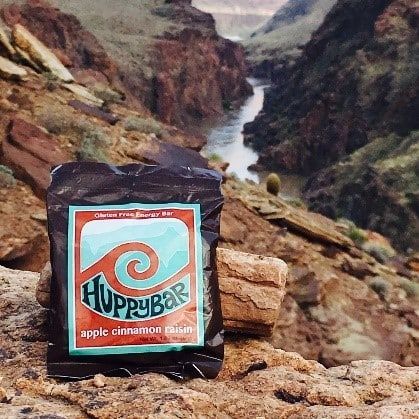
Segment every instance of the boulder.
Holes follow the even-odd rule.
[[[33,61],[44,69],[50,72],[59,79],[66,82],[70,82],[74,81],[74,78],[53,52],[50,50],[24,27],[19,24],[17,24],[13,27],[12,34],[13,43],[23,51],[26,52]]]
[[[11,61],[6,58],[0,56],[0,77],[5,79],[12,80],[24,80],[27,76],[28,75],[27,71],[23,68],[17,65]]]
[[[0,26],[0,52],[5,52],[9,57],[13,57],[14,56],[16,52],[14,48],[11,44],[8,36],[4,29]]]
[[[88,102],[89,104],[97,106],[102,106],[104,102],[104,101],[98,98],[85,87],[81,85],[73,83],[66,83],[62,85],[66,89],[70,91],[83,100]]]
[[[103,110],[96,106],[90,105],[85,103],[78,100],[70,100],[68,104],[75,109],[82,112],[87,115],[100,119],[110,124],[110,125],[114,125],[120,120],[117,116]]]
[[[285,285],[288,271],[285,263],[279,259],[250,254],[227,249],[219,248],[217,252],[217,262],[219,282],[223,312],[224,324],[226,330],[236,331],[259,335],[270,336],[272,333],[278,318],[279,311],[285,292]]]
[[[39,196],[44,196],[46,189],[50,182],[50,170],[52,166],[60,164],[69,160],[69,158],[60,148],[58,141],[52,137],[48,135],[38,127],[20,118],[16,117],[10,121],[7,131],[7,135],[2,144],[3,158],[6,162],[14,171],[17,177],[28,183]]]

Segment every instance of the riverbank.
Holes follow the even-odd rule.
[[[243,128],[246,123],[253,121],[262,109],[266,92],[270,86],[266,80],[252,78],[248,78],[248,82],[252,85],[254,91],[253,95],[247,98],[239,108],[230,111],[220,118],[210,120],[205,122],[199,129],[199,133],[207,138],[207,143],[201,153],[206,157],[212,159],[219,159],[229,163],[227,173],[236,175],[241,180],[249,180],[259,183],[264,181],[268,173],[251,171],[249,167],[257,162],[259,156],[257,152],[244,144]],[[281,196],[285,198],[300,199],[303,186],[305,179],[301,176],[279,174],[281,179]]]

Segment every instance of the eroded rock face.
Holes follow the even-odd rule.
[[[18,177],[29,184],[39,196],[43,197],[50,182],[50,171],[51,167],[68,161],[68,156],[62,151],[58,142],[52,137],[48,135],[38,127],[20,118],[13,118],[8,125],[7,136],[2,142],[3,159],[12,167]]]
[[[45,263],[49,246],[45,228],[45,221],[40,220],[47,215],[45,214],[44,203],[33,195],[29,187],[18,181],[15,185],[8,187],[0,187],[0,264],[6,264],[17,268],[39,270]]]
[[[418,203],[417,194],[419,153],[417,147],[417,114],[419,95],[417,73],[410,65],[416,53],[418,34],[418,12],[415,0],[381,0],[377,1],[352,1],[349,14],[346,1],[337,1],[309,42],[303,48],[301,57],[291,67],[278,70],[272,91],[267,94],[263,110],[253,123],[246,127],[248,142],[261,152],[258,166],[311,175],[306,192],[311,208],[330,217],[349,217],[361,227],[376,230],[394,240],[394,245],[404,251],[417,248]]]
[[[155,110],[166,123],[182,124],[188,121],[198,120],[213,116],[220,115],[224,112],[223,106],[231,103],[251,93],[251,88],[245,80],[246,69],[244,64],[245,60],[243,49],[233,42],[214,36],[205,36],[197,30],[184,29],[178,36],[167,36],[162,40],[157,40],[155,44],[156,51],[155,64],[157,68],[157,74],[155,87],[156,101]]]
[[[12,35],[13,41],[16,46],[30,57],[37,65],[53,74],[57,78],[66,82],[75,81],[72,75],[55,55],[41,42],[20,24],[16,24],[13,28]]]
[[[401,271],[382,265],[369,255],[355,247],[348,238],[341,234],[337,224],[317,214],[294,208],[279,198],[275,198],[260,188],[245,184],[228,181],[225,186],[226,203],[223,210],[221,226],[222,245],[237,250],[281,258],[289,265],[290,273],[287,283],[287,292],[271,342],[276,347],[300,353],[306,358],[315,359],[327,366],[335,366],[362,359],[384,359],[404,365],[417,365],[419,361],[417,319],[419,315],[416,311],[419,295],[405,291],[410,285],[413,289],[418,286],[418,278],[411,273],[410,279]]]
[[[102,31],[92,27],[96,37],[89,31],[89,27],[84,28],[75,16],[64,13],[41,0],[30,0],[22,5],[13,4],[3,9],[3,18],[8,25],[20,24],[26,28],[54,52],[80,83],[91,85],[109,84],[124,94],[130,103],[138,107],[144,106],[156,114],[166,123],[183,126],[192,121],[222,114],[223,108],[251,93],[251,86],[247,83],[244,51],[240,46],[218,36],[212,16],[192,7],[190,1],[168,3],[163,0],[139,5],[133,10],[122,4],[113,6],[120,16],[104,19]],[[149,27],[133,29],[124,25],[133,19],[131,13],[150,13]],[[127,45],[121,46],[112,26],[115,19],[122,19],[120,37]],[[103,5],[99,2],[91,5],[91,12],[99,14],[98,19],[102,19],[101,12]],[[137,31],[141,34],[132,45],[126,38],[126,34]],[[114,62],[100,43],[116,52]],[[138,51],[145,50],[144,55],[137,58]],[[161,33],[153,26],[162,26]],[[65,8],[67,2],[57,3]],[[80,12],[79,19],[85,17]],[[73,12],[77,14],[77,7]]]
[[[24,80],[27,76],[27,71],[23,68],[17,65],[11,61],[5,58],[0,56],[0,77],[11,80]]]
[[[346,366],[327,369],[313,361],[308,361],[297,354],[275,349],[265,341],[249,340],[231,340],[227,343],[224,367],[219,377],[212,381],[199,379],[182,382],[176,382],[157,374],[138,375],[130,378],[109,378],[103,377],[72,383],[68,383],[47,379],[45,373],[46,333],[46,311],[38,306],[34,299],[35,285],[39,274],[9,270],[0,267],[0,354],[3,402],[0,406],[0,416],[15,417],[25,412],[26,417],[37,417],[48,414],[66,418],[85,417],[99,417],[117,418],[128,414],[134,417],[194,417],[198,416],[215,417],[226,416],[236,418],[266,417],[297,418],[391,418],[412,418],[419,407],[418,386],[418,367],[404,368],[386,361],[358,361]]]
[[[22,5],[15,4],[5,7],[2,11],[2,16],[6,24],[12,27],[15,25],[21,25],[28,30],[54,52],[58,55],[64,65],[68,67],[77,76],[85,71],[90,71],[97,72],[100,76],[96,77],[106,80],[116,78],[117,72],[116,66],[92,34],[82,28],[78,20],[73,16],[63,14],[57,9],[51,7],[49,3],[41,0],[31,0]]]

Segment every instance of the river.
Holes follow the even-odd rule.
[[[262,110],[265,94],[265,90],[270,87],[266,82],[253,78],[249,78],[248,81],[253,86],[254,94],[245,100],[240,108],[227,112],[224,116],[206,124],[202,129],[207,138],[207,144],[202,152],[207,157],[214,155],[218,156],[224,161],[229,163],[228,173],[234,173],[242,180],[248,179],[257,182],[263,181],[267,173],[258,173],[249,171],[248,167],[257,161],[258,155],[253,149],[244,145],[243,128],[246,123],[253,121],[258,114]],[[286,198],[299,198],[301,195],[301,191],[304,180],[301,176],[286,175],[279,173],[281,180],[281,195]]]
[[[259,180],[259,176],[255,173],[248,170],[248,166],[256,162],[258,158],[257,153],[251,148],[244,145],[243,140],[243,130],[244,124],[253,121],[262,108],[264,97],[264,90],[268,85],[256,79],[249,78],[248,81],[253,86],[254,94],[248,98],[238,110],[233,110],[228,112],[221,118],[217,119],[216,124],[207,126],[207,144],[203,151],[204,155],[209,156],[216,154],[230,164],[228,172],[234,172],[239,178],[244,179]]]

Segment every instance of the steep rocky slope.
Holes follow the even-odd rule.
[[[251,93],[251,89],[246,80],[246,72],[243,49],[233,42],[223,39],[217,35],[213,18],[191,6],[191,0],[173,1],[139,1],[110,2],[106,0],[97,0],[88,3],[78,0],[70,2],[55,0],[63,11],[72,13],[80,19],[84,26],[94,33],[109,52],[116,60],[122,71],[124,80],[129,89],[165,122],[187,126],[188,122],[221,114],[225,107]]]
[[[273,168],[310,175],[321,169],[329,168],[313,177],[307,184],[307,195],[312,207],[331,217],[350,217],[361,226],[374,228],[392,237],[399,248],[417,248],[417,191],[418,185],[417,168],[419,157],[416,138],[418,101],[417,65],[418,47],[418,13],[414,0],[383,0],[379,1],[339,1],[327,16],[323,24],[304,48],[302,55],[292,67],[277,74],[274,88],[267,96],[263,111],[255,121],[247,127],[247,142],[262,152],[258,166]]]
[[[135,417],[169,418],[180,417],[225,417],[240,418],[263,417],[292,418],[414,418],[419,407],[418,386],[418,367],[404,368],[386,361],[358,361],[345,366],[327,369],[314,361],[308,361],[297,354],[275,349],[266,342],[254,340],[231,340],[227,342],[224,369],[215,381],[199,379],[181,382],[177,382],[156,374],[139,375],[128,378],[108,378],[97,376],[93,379],[72,383],[61,382],[47,378],[45,369],[46,335],[46,311],[40,308],[34,299],[37,274],[10,270],[0,267],[0,307],[2,314],[0,321],[0,360],[2,381],[0,388],[0,417],[104,418]]]
[[[99,86],[110,83],[126,95],[134,98],[165,122],[185,126],[188,122],[223,113],[223,107],[249,94],[251,90],[245,79],[244,55],[241,47],[218,36],[211,16],[199,11],[191,6],[191,1],[141,1],[110,2],[106,0],[97,0],[88,3],[76,0],[70,2],[57,0],[51,3],[59,6],[62,12],[52,8],[42,0],[31,0],[21,6],[14,3],[3,10],[3,17],[8,24],[21,23],[56,52],[61,51],[60,58],[71,68],[76,69],[80,80]],[[90,33],[83,29],[75,17],[76,16]],[[115,61],[109,60],[109,54]],[[11,2],[3,0],[3,4]]]
[[[20,266],[40,270],[48,257],[48,246],[45,227],[45,212],[43,203],[51,166],[70,160],[90,160],[120,163],[141,161],[165,164],[176,163],[195,166],[206,166],[207,162],[195,150],[202,148],[204,141],[191,135],[186,135],[173,126],[167,126],[151,118],[149,112],[143,109],[137,109],[118,99],[104,101],[94,95],[95,91],[74,83],[64,83],[47,72],[43,73],[36,72],[28,66],[17,65],[3,57],[0,63],[0,224],[0,260],[10,266]],[[4,63],[11,65],[15,72],[6,77]],[[27,50],[33,53],[39,45],[28,43]],[[12,56],[17,62],[22,63],[20,56]],[[108,95],[118,95],[112,90],[106,90]],[[35,69],[39,66],[26,56]]]
[[[278,68],[285,65],[288,66],[301,54],[301,47],[310,40],[311,34],[318,29],[327,13],[337,1],[335,0],[288,0],[263,26],[252,33],[250,38],[244,41],[252,73],[260,77],[273,77]]]
[[[176,417],[219,416],[242,417],[371,417],[411,417],[418,408],[417,382],[418,346],[418,297],[417,258],[409,261],[395,255],[385,239],[371,232],[360,250],[349,237],[348,226],[307,211],[266,193],[263,187],[226,178],[224,189],[226,203],[222,217],[221,246],[284,259],[289,264],[290,274],[285,300],[277,326],[270,341],[229,338],[225,366],[217,381],[194,380],[180,383],[152,374],[125,379],[101,378],[75,383],[56,382],[45,377],[46,313],[37,304],[34,297],[37,274],[0,268],[0,417],[119,417],[123,416]],[[15,74],[10,78],[0,77],[0,265],[38,271],[49,257],[44,202],[45,182],[51,163],[69,159],[101,160],[115,163],[144,162],[204,166],[208,163],[194,151],[202,146],[200,140],[152,119],[144,109],[134,109],[123,102],[108,101],[101,105],[94,89],[53,79],[50,73],[36,71],[15,56]],[[305,357],[284,351],[299,351]],[[374,258],[364,250],[367,244]]]
[[[356,248],[351,240],[342,233],[349,234],[345,226],[336,223],[320,215],[296,208],[278,198],[274,198],[257,186],[229,181],[225,187],[226,202],[222,218],[222,245],[237,250],[281,258],[288,264],[290,275],[287,285],[287,292],[277,327],[271,341],[275,347],[300,353],[306,358],[318,360],[327,366],[344,364],[356,359],[385,359],[405,365],[415,365],[419,364],[418,337],[418,322],[419,285],[417,276],[408,270],[399,258],[387,259],[387,265],[382,265],[364,251]],[[364,247],[377,256],[386,251],[385,241],[370,232],[370,244]]]

